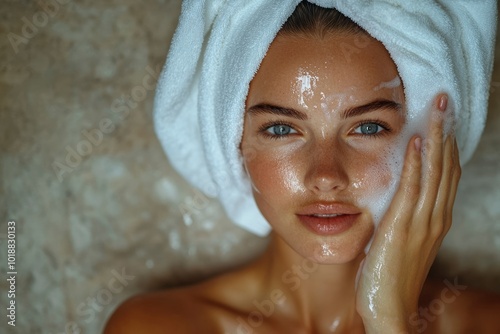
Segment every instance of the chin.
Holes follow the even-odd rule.
[[[331,264],[346,264],[354,261],[358,261],[366,256],[364,251],[374,232],[374,224],[366,221],[359,224],[354,228],[334,236],[326,236],[318,235],[304,228],[295,229],[291,234],[290,231],[282,231],[274,229],[274,233],[292,249],[292,250],[303,258],[318,264],[330,265]]]
[[[367,239],[359,240],[356,242],[329,241],[325,240],[318,242],[312,242],[306,247],[300,247],[300,249],[296,249],[294,250],[303,257],[308,259],[314,263],[327,265],[336,264],[346,264],[355,261],[357,261],[365,256],[364,250],[369,240],[369,236]]]
[[[361,214],[353,225],[341,232],[334,232],[327,234],[310,228],[305,224],[299,224],[296,219],[290,224],[278,224],[273,226],[274,233],[292,249],[296,253],[302,257],[318,264],[345,264],[359,260],[365,256],[365,249],[374,233],[374,223],[369,214]]]

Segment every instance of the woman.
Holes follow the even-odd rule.
[[[305,2],[300,4],[274,40],[250,85],[246,101],[243,135],[240,146],[244,167],[252,185],[254,198],[260,211],[272,227],[271,241],[265,253],[248,265],[202,283],[176,289],[151,293],[133,298],[122,304],[109,321],[105,333],[484,333],[499,333],[500,297],[465,289],[455,281],[433,282],[426,280],[428,271],[451,224],[452,210],[460,174],[458,151],[453,132],[445,131],[449,111],[447,94],[439,94],[431,104],[427,135],[414,134],[411,138],[405,137],[406,114],[404,92],[396,66],[384,46],[349,19],[335,10],[323,9]],[[404,137],[404,164],[400,176],[394,176],[393,155],[400,143]],[[400,181],[388,209],[378,200],[390,187],[394,177]],[[363,52],[347,55],[343,46],[355,45],[360,38],[364,40]]]

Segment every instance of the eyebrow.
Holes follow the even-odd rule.
[[[359,106],[349,108],[343,111],[341,116],[344,119],[357,116],[380,109],[387,109],[399,112],[402,110],[402,105],[394,101],[383,99],[377,99],[366,104]],[[262,114],[270,114],[295,118],[301,120],[307,120],[309,116],[305,113],[295,109],[283,107],[265,103],[261,103],[253,106],[246,111],[254,115]]]
[[[307,120],[308,116],[307,114],[297,110],[289,108],[282,107],[270,104],[262,103],[263,104],[258,104],[249,108],[247,112],[257,115],[258,114],[271,114],[285,116],[295,118],[301,120]]]
[[[385,99],[378,99],[363,105],[349,108],[342,112],[342,118],[344,119],[357,116],[373,111],[383,109],[387,109],[399,112],[402,110],[402,105],[394,101]]]

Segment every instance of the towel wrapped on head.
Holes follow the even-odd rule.
[[[249,85],[271,43],[283,24],[293,12],[300,0],[269,1],[265,0],[187,0],[183,3],[179,24],[174,36],[166,63],[158,83],[154,109],[155,129],[173,167],[193,185],[209,196],[217,196],[230,218],[238,225],[262,237],[270,231],[270,227],[255,204],[250,181],[245,173],[239,148],[243,127],[245,103]],[[493,63],[493,49],[496,27],[497,3],[492,0],[421,0],[417,1],[399,0],[311,0],[310,2],[325,8],[335,8],[358,24],[386,47],[397,67],[405,89],[408,119],[425,111],[430,101],[440,92],[448,93],[456,118],[456,135],[463,163],[470,159],[478,143],[485,124],[490,81]]]

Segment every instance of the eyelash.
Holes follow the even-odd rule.
[[[282,139],[290,135],[275,135],[268,132],[267,130],[272,127],[282,125],[287,126],[297,131],[292,124],[284,121],[276,121],[268,123],[262,125],[258,130],[262,135],[268,138],[276,140]]]
[[[367,124],[375,124],[381,127],[382,127],[383,131],[378,132],[374,134],[370,134],[356,133],[356,135],[359,135],[363,137],[378,137],[386,135],[391,132],[392,132],[392,129],[389,124],[383,121],[377,119],[373,119],[371,120],[365,120],[361,121],[354,126],[353,129],[356,129],[361,126]]]
[[[367,124],[375,124],[383,128],[383,131],[378,132],[374,134],[369,134],[357,133],[355,134],[364,137],[378,137],[386,135],[390,132],[392,132],[392,128],[386,122],[376,119],[371,120],[365,120],[361,121],[354,126],[353,129],[356,129],[361,126]],[[259,127],[258,132],[264,136],[271,139],[277,140],[282,139],[290,135],[276,135],[272,134],[267,131],[270,127],[281,125],[287,126],[297,131],[292,124],[284,121],[276,121],[274,122],[266,123]]]

